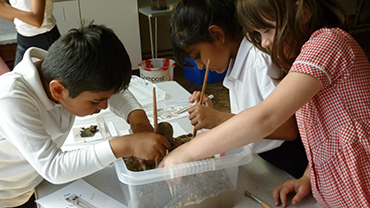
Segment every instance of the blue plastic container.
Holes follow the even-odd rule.
[[[185,79],[190,81],[194,83],[199,85],[203,85],[204,78],[206,69],[200,69],[198,68],[196,63],[192,59],[186,58],[186,62],[187,61],[193,66],[191,67],[184,67],[184,71]],[[226,71],[221,74],[220,74],[214,71],[209,71],[207,80],[207,84],[210,84],[219,82],[223,81],[224,78],[227,72],[227,70],[224,70]]]

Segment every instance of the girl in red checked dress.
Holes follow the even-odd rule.
[[[309,163],[304,175],[298,179],[288,181],[274,188],[273,195],[276,205],[287,206],[287,193],[296,192],[291,204],[295,205],[311,192],[320,205],[324,207],[370,207],[370,64],[360,46],[345,30],[347,23],[345,12],[336,0],[239,0],[237,7],[238,18],[247,33],[246,37],[260,49],[271,54],[274,63],[286,71],[286,76],[267,98],[258,105],[243,111],[219,126],[198,136],[170,153],[159,166],[167,166],[196,160],[245,145],[269,134],[296,112],[298,125]]]

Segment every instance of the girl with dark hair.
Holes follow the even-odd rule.
[[[229,90],[231,112],[223,112],[213,109],[212,101],[205,96],[205,105],[197,105],[189,109],[189,118],[196,129],[206,128],[211,129],[224,122],[243,110],[254,106],[266,98],[280,81],[280,70],[271,61],[269,56],[256,48],[248,41],[244,37],[241,25],[239,24],[235,15],[236,10],[234,0],[185,0],[178,4],[172,15],[171,22],[171,33],[172,41],[176,51],[178,63],[186,56],[194,60],[200,68],[204,68],[205,63],[210,59],[210,69],[218,73],[222,73],[229,68],[223,83]],[[308,163],[296,123],[295,117],[293,116],[273,133],[260,140],[248,145],[253,151],[267,161],[297,178],[302,176]],[[200,91],[195,91],[189,99],[189,102],[198,102],[200,98]]]

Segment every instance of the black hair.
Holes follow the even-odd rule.
[[[212,42],[215,38],[208,30],[211,25],[217,25],[223,29],[227,38],[236,39],[243,36],[243,30],[236,17],[235,0],[182,0],[176,7],[171,16],[170,27],[171,40],[174,48],[174,57],[178,65],[186,65],[185,59],[188,55],[188,48],[192,45],[201,42]]]
[[[112,90],[116,93],[122,90],[127,89],[131,78],[131,63],[129,57],[125,48],[119,39],[112,30],[102,25],[95,25],[91,23],[87,26],[83,26],[79,29],[72,29],[65,35],[61,37],[55,42],[51,46],[48,51],[48,54],[42,64],[42,75],[44,80],[48,83],[54,79],[59,79],[69,91],[70,97],[74,98],[84,91],[97,92],[106,92]]]

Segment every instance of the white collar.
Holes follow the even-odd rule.
[[[47,55],[47,51],[38,48],[32,47],[25,52],[22,61],[14,68],[13,72],[21,75],[29,86],[45,107],[47,110],[51,110],[53,108],[57,105],[56,103],[49,99],[44,89],[37,69],[35,65],[34,66],[34,61],[46,59],[45,58]]]
[[[233,59],[230,60],[229,67],[228,71],[226,76],[234,79],[238,79],[240,77],[244,62],[246,61],[246,56],[248,55],[248,51],[253,47],[253,44],[249,42],[246,38],[243,38],[238,49],[238,51],[235,60]]]

